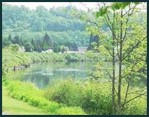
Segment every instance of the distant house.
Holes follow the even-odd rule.
[[[87,47],[78,47],[78,51],[66,51],[66,53],[85,53],[87,51]]]
[[[87,52],[87,47],[78,47],[78,51],[84,53],[86,50]]]
[[[52,53],[54,51],[51,49],[47,49],[49,50],[42,51],[42,53]]]
[[[45,51],[47,52],[53,52],[53,50],[52,49],[48,49],[48,50]]]
[[[78,51],[66,51],[63,53],[78,53]]]

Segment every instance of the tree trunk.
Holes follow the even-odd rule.
[[[115,42],[116,38],[114,30],[114,26],[113,24],[112,27],[113,31],[112,29],[113,43],[112,57],[113,55],[112,60],[112,66],[113,70],[112,75],[113,76],[112,79],[112,113],[115,114],[116,105],[115,104]],[[114,24],[114,22],[112,23]],[[114,15],[114,17],[115,17],[115,16]]]
[[[112,64],[113,68],[113,72],[112,85],[112,112],[114,115],[115,111],[115,54],[114,45],[113,48],[113,63]],[[114,44],[114,37],[113,39],[113,46]]]
[[[121,86],[122,82],[121,84],[122,75],[121,77],[122,72],[121,74],[122,70],[122,26],[123,24],[121,20],[121,24],[120,37],[120,47],[119,54],[120,52],[119,59],[119,71],[118,84],[118,101],[117,99],[118,107],[117,109],[119,115],[121,111]],[[123,18],[122,13],[122,9],[121,12],[121,18]]]

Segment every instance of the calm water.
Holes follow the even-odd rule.
[[[22,70],[18,70],[14,72],[11,72],[9,76],[11,78],[20,80],[24,82],[30,82],[34,83],[37,87],[41,88],[45,88],[47,86],[52,85],[59,81],[59,80],[64,79],[72,78],[74,80],[84,80],[88,78],[89,76],[89,74],[92,70],[94,66],[94,63],[92,62],[83,62],[67,63],[63,63],[57,62],[59,63],[48,63],[32,64],[29,68]],[[146,81],[140,81],[135,83],[135,86],[146,86]],[[105,77],[104,79],[100,79],[101,81],[105,80]],[[107,67],[108,69],[108,66]]]
[[[89,76],[89,72],[90,72],[93,66],[93,64],[92,63],[84,62],[81,62],[77,63],[68,63],[70,64],[62,63],[46,63],[34,64],[30,66],[31,67],[23,70],[19,70],[14,72],[15,78],[19,79],[25,82],[30,82],[34,83],[37,87],[41,88],[45,88],[47,85],[51,85],[58,81],[58,80],[63,79],[71,78],[75,80],[85,80]]]

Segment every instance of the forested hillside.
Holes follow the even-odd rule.
[[[89,44],[89,39],[90,35],[85,32],[85,28],[86,28],[85,22],[82,21],[74,16],[73,15],[74,11],[79,12],[83,14],[84,11],[80,11],[76,9],[77,8],[71,6],[65,7],[52,8],[50,9],[49,10],[42,6],[38,6],[35,10],[32,10],[24,6],[13,6],[6,4],[4,4],[2,8],[2,17],[3,23],[2,21],[3,37],[3,47],[12,44],[19,44],[20,46],[24,46],[26,51],[37,51],[39,52],[43,50],[52,49],[56,52],[60,52],[60,46],[65,47],[70,49],[68,50],[76,50],[81,46],[88,46]]]

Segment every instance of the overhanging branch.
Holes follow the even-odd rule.
[[[134,97],[135,98],[130,99],[123,104],[124,107],[127,103],[128,103],[144,95],[146,95],[146,92],[140,94],[139,95]]]
[[[122,60],[122,61],[126,59],[131,53],[131,51],[132,53],[134,49],[138,47],[141,42],[147,38],[148,37],[144,37],[141,41],[139,41],[133,46],[125,52],[123,56],[124,56]]]

